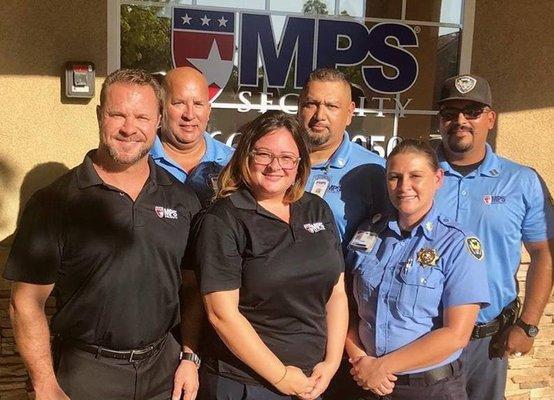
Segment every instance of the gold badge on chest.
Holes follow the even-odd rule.
[[[427,248],[423,248],[418,251],[417,256],[417,260],[423,267],[427,267],[427,266],[431,267],[435,266],[438,260],[439,260],[439,256],[436,250],[434,249]]]

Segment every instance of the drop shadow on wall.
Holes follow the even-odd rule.
[[[6,194],[11,192],[15,190],[14,181],[14,172],[11,166],[4,159],[0,159],[0,219],[0,228],[4,228],[7,224],[6,217]]]
[[[20,198],[19,209],[17,219],[17,227],[19,224],[20,218],[25,206],[30,198],[36,191],[49,185],[59,177],[67,172],[69,168],[63,164],[58,162],[48,162],[37,165],[28,172],[23,180],[20,190]],[[9,183],[11,182],[11,186],[8,186],[8,190],[15,189],[13,182],[13,171],[0,160],[0,179]],[[0,241],[0,248],[9,248],[12,242],[14,234],[12,233]],[[0,200],[0,208],[5,203],[1,198]],[[5,226],[5,222],[0,220],[0,226]]]

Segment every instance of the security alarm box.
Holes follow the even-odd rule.
[[[65,70],[65,96],[72,98],[93,98],[95,91],[95,68],[93,62],[67,62]]]

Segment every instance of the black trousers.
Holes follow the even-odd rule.
[[[200,374],[200,388],[198,396],[198,400],[297,400],[296,396],[289,396],[281,394],[262,386],[256,385],[246,384],[236,380],[221,376],[216,373],[212,372],[206,367],[201,367]],[[321,400],[321,398],[316,399]]]
[[[123,399],[144,400],[156,400],[171,399],[173,384],[173,377],[179,361],[180,346],[171,334],[168,334],[163,345],[147,359],[131,362],[101,357],[63,344],[58,347],[57,356],[56,376],[61,387],[72,400],[119,400]]]
[[[392,393],[385,396],[378,396],[366,390],[357,400],[466,400],[468,399],[465,387],[466,383],[462,368],[452,376],[444,379],[432,384],[427,384],[420,380],[406,384],[396,384]]]
[[[364,390],[357,385],[349,373],[350,365],[347,361],[342,363],[329,388],[323,395],[324,400],[468,400],[465,387],[465,377],[462,369],[458,370],[454,375],[433,384],[426,384],[421,381],[414,381],[407,384],[396,384],[392,394],[385,396],[378,396],[369,391]]]

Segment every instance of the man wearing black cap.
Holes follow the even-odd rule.
[[[481,311],[470,342],[462,355],[467,379],[467,392],[470,400],[499,400],[504,398],[507,368],[507,356],[522,356],[531,350],[534,338],[538,333],[537,326],[552,289],[552,246],[554,234],[552,205],[540,178],[534,170],[496,155],[487,141],[488,132],[495,126],[496,114],[492,109],[492,97],[489,84],[485,79],[474,75],[462,75],[445,80],[441,93],[439,117],[442,143],[438,150],[441,167],[445,172],[444,183],[435,199],[441,213],[456,220],[476,233],[483,243],[483,265],[487,268],[491,305]],[[520,262],[522,242],[531,256],[526,282],[525,301],[521,309],[517,298],[518,290],[515,278]]]

